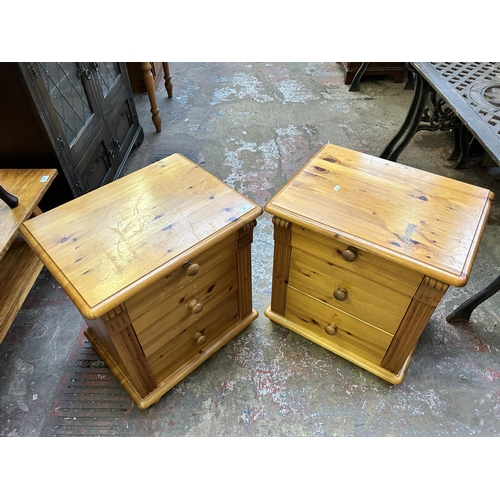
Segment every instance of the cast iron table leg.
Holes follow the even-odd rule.
[[[349,91],[359,91],[359,84],[362,77],[369,63],[370,62],[363,62],[355,74],[349,88]]]
[[[390,161],[396,161],[401,153],[411,140],[417,131],[424,111],[427,103],[430,87],[426,80],[414,71],[414,77],[415,93],[409,110],[405,120],[399,131],[388,144],[379,156]],[[407,71],[413,71],[409,66]]]
[[[500,290],[500,275],[496,279],[482,290],[470,298],[462,304],[445,318],[449,322],[465,322],[469,321],[471,315],[475,308],[490,297]]]

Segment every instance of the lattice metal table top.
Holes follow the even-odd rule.
[[[500,165],[500,63],[496,62],[431,62],[427,63],[411,63],[419,72],[452,107],[461,120],[467,125],[489,153]]]

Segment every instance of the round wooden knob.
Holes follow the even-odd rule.
[[[342,301],[346,300],[348,292],[347,289],[340,287],[333,293],[334,298],[339,301]]]
[[[202,345],[206,342],[207,338],[208,337],[204,336],[201,332],[198,332],[194,337],[198,345]]]
[[[186,271],[187,275],[192,276],[196,275],[198,272],[200,267],[198,264],[190,262],[188,262],[184,264],[184,267]]]
[[[337,326],[333,324],[330,324],[325,327],[325,332],[329,335],[335,335],[337,332]]]
[[[343,259],[349,262],[351,262],[355,261],[358,255],[358,251],[355,247],[349,246],[348,248],[343,251],[341,255]]]
[[[188,306],[192,311],[195,315],[196,314],[200,313],[203,309],[203,304],[199,302],[198,302],[194,299],[192,300],[191,300]]]

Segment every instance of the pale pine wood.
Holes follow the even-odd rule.
[[[124,304],[103,316],[103,319],[112,342],[121,360],[134,380],[134,384],[139,394],[143,397],[153,390],[156,385],[156,382],[147,363],[143,352],[132,327],[130,318]]]
[[[369,323],[390,333],[394,334],[399,326],[402,316],[408,307],[412,297],[404,294],[373,281],[362,275],[330,264],[293,247],[290,268],[290,273],[288,284],[305,292],[314,297],[335,307],[339,307],[348,314],[352,314]],[[348,291],[346,299],[340,303],[332,294],[339,288],[343,288]]]
[[[252,231],[263,209],[182,156],[174,155],[39,216],[43,221],[29,220],[22,227],[23,235],[81,312],[89,326],[86,336],[139,408],[146,408],[155,402],[167,391],[254,320],[258,314],[251,306],[251,255]]]
[[[328,305],[290,286],[287,293],[287,306],[285,317],[290,321],[307,329],[309,339],[321,344],[329,350],[334,350],[337,346],[349,350],[357,356],[363,356],[373,362],[380,363],[391,341],[393,336],[386,332],[345,313],[341,310]],[[338,328],[338,333],[334,335],[327,335],[325,328],[328,324],[333,324]],[[305,336],[303,332],[299,332]]]
[[[162,380],[171,373],[190,360],[193,356],[203,352],[210,348],[228,328],[230,328],[240,320],[237,311],[237,294],[233,293],[222,302],[220,303],[220,307],[213,309],[195,324],[191,325],[171,339],[165,347],[161,351],[157,351],[152,355],[148,357],[148,361],[154,374],[158,379]],[[196,333],[201,332],[206,338],[205,343],[201,345],[197,344]],[[164,353],[162,356],[160,352]]]
[[[468,279],[476,251],[495,195],[488,190],[361,153],[329,144],[324,146],[276,196],[267,203],[266,210],[272,214],[315,231],[351,244],[416,271],[455,286],[464,286]]]
[[[381,367],[396,373],[400,371],[404,363],[410,352],[414,350],[423,331],[439,302],[448,288],[447,284],[425,277],[422,282],[409,307],[381,363]]]
[[[286,296],[288,279],[290,270],[291,248],[291,237],[292,235],[291,224],[283,219],[273,217],[274,231],[274,250],[273,267],[272,286],[271,307],[273,311],[284,316],[286,308]]]
[[[0,283],[4,283],[7,288],[0,296],[0,343],[2,342],[31,288],[43,268],[43,264],[19,236],[19,225],[29,218],[41,214],[38,204],[52,183],[57,174],[57,169],[0,169],[0,185],[10,193],[18,198],[18,205],[11,209],[7,204],[0,200]]]
[[[281,225],[275,225],[275,254],[272,299],[266,313],[269,318],[346,358],[387,381],[398,385],[403,381],[420,335],[449,285],[462,286],[467,282],[493,200],[493,194],[487,190],[332,145],[325,145],[264,207]],[[291,237],[283,251],[282,235],[284,226],[291,229]]]
[[[348,262],[342,258],[341,253],[348,248],[349,244],[341,242],[300,226],[292,225],[292,246],[315,256],[337,267],[359,274],[384,286],[395,289],[408,296],[413,296],[422,279],[422,274],[379,256],[358,248],[358,256],[354,262]]]
[[[225,273],[229,270],[234,267],[235,260],[234,259],[237,249],[237,233],[234,233],[196,257],[192,258],[192,262],[199,264],[199,270],[197,274],[193,276],[188,275],[184,265],[160,279],[141,292],[126,301],[126,305],[132,320],[136,320],[145,313],[150,313],[151,308],[162,302],[166,309],[180,300],[182,293],[176,298],[168,299],[173,294],[191,283],[196,282],[196,289],[198,289],[214,279],[214,269],[219,269],[219,265],[223,265],[222,271]],[[207,283],[199,281],[202,276]],[[203,276],[209,273],[209,276]]]
[[[87,324],[92,323],[94,326],[85,330],[84,334],[98,354],[106,364],[112,373],[128,394],[135,404],[139,407],[145,408],[150,405],[144,405],[144,398],[137,390],[138,384],[130,376],[127,372],[118,354],[112,355],[113,349],[109,349],[109,337],[104,327],[105,335],[99,335],[99,329],[95,326],[102,322],[102,319],[92,320],[86,319]],[[160,396],[149,404],[155,403]]]
[[[135,387],[119,363],[119,359],[110,355],[111,350],[106,348],[100,337],[92,330],[88,328],[85,332],[86,336],[98,353],[127,392],[130,397],[139,409],[146,409],[155,403],[167,392],[190,373],[226,344],[259,316],[257,312],[254,308],[251,314],[228,329],[208,348],[200,352],[167,376],[158,384],[156,388],[145,397],[140,396]]]
[[[253,221],[239,230],[238,251],[236,255],[237,259],[238,279],[238,308],[241,319],[252,312],[252,285],[251,262],[251,244],[253,241],[253,230],[257,221]]]
[[[159,348],[179,331],[197,321],[205,314],[218,305],[225,296],[237,291],[237,276],[234,267],[222,274],[211,276],[211,280],[202,286],[206,290],[213,285],[213,290],[200,294],[195,287],[189,286],[178,291],[172,296],[172,300],[169,304],[162,301],[157,301],[151,311],[134,320],[133,324],[142,347],[147,355]],[[195,314],[189,307],[189,303],[193,298],[203,305],[202,313]],[[165,325],[169,325],[166,332]]]
[[[90,319],[98,317],[136,294],[192,258],[257,217],[262,213],[262,209],[183,156],[175,154],[80,197],[24,223],[20,229],[26,239],[84,316]]]
[[[42,263],[20,236],[12,242],[9,250],[0,262],[0,282],[5,287],[0,297],[0,343],[2,342],[36,280],[43,267]]]
[[[277,323],[323,347],[383,379],[391,384],[398,385],[402,383],[411,362],[413,351],[410,354],[400,372],[396,374],[381,367],[377,357],[371,358],[376,360],[374,361],[369,360],[370,356],[366,356],[366,353],[358,354],[353,351],[350,346],[346,349],[339,345],[334,345],[329,339],[323,340],[321,335],[316,335],[312,334],[309,328],[298,323],[273,312],[269,305],[264,312],[265,316]]]
[[[18,233],[19,226],[33,214],[37,210],[37,206],[50,186],[57,174],[57,170],[53,169],[0,169],[0,185],[10,193],[18,198],[18,206],[12,209],[0,200],[0,259],[4,256],[10,245],[14,240]],[[48,179],[44,182],[40,182],[45,175]]]

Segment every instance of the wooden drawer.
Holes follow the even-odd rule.
[[[162,380],[180,367],[188,363],[197,364],[197,357],[203,356],[226,332],[230,328],[239,321],[237,294],[232,292],[229,296],[225,296],[222,301],[217,303],[217,307],[212,308],[193,324],[176,332],[175,336],[169,335],[170,340],[162,347],[146,358],[151,370],[157,380]]]
[[[413,296],[424,275],[391,261],[382,258],[358,248],[356,261],[348,262],[342,256],[342,252],[347,249],[349,245],[300,226],[292,224],[292,246],[311,254],[315,255],[329,264],[354,272],[380,284],[398,291],[406,296]]]
[[[395,333],[408,306],[411,301],[411,297],[354,272],[313,256],[296,248],[292,248],[289,279],[288,284],[347,313],[365,321],[392,334]],[[333,293],[339,290],[346,290],[345,300],[336,299]],[[339,299],[343,298],[342,293]]]
[[[201,276],[196,280],[181,288],[165,298],[158,296],[156,303],[151,303],[148,311],[135,319],[131,318],[133,326],[145,355],[149,356],[156,351],[162,350],[164,345],[184,329],[217,307],[229,295],[237,291],[238,287],[237,282],[236,259],[234,255],[232,259],[227,259],[215,267],[212,271]],[[198,306],[203,306],[199,312]]]
[[[332,351],[344,356],[348,353],[361,357],[376,364],[380,363],[393,337],[388,333],[339,310],[298,290],[289,285],[287,293],[287,304],[285,317],[299,327],[299,333],[314,342]],[[328,325],[335,325],[337,329],[334,335],[327,334],[325,329]]]
[[[134,320],[148,312],[150,308],[162,301],[186,285],[195,281],[207,273],[213,270],[220,262],[231,260],[234,266],[238,242],[237,233],[233,233],[222,241],[216,244],[162,278],[141,292],[135,295],[126,301],[127,310],[131,319]],[[199,266],[198,272],[193,275],[188,274],[188,267],[189,263]]]

